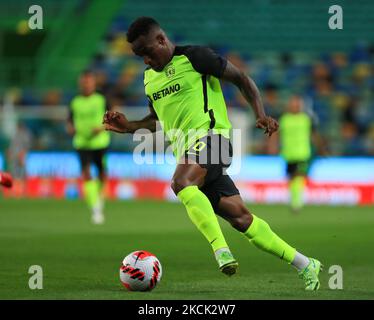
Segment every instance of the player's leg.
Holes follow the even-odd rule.
[[[217,213],[229,222],[234,228],[243,233],[246,238],[258,248],[266,252],[270,253],[291,264],[298,270],[300,275],[305,281],[307,290],[316,290],[319,286],[318,274],[320,270],[321,266],[320,262],[312,258],[309,258],[297,251],[277,235],[264,220],[250,213],[241,198],[239,194],[229,196],[222,196],[219,201],[218,206]],[[221,188],[224,184],[226,192],[230,192],[235,186],[230,178],[226,175],[225,182],[221,184]]]
[[[209,242],[215,254],[221,271],[226,274],[230,275],[235,273],[237,264],[230,252],[214,211],[209,200],[203,192],[199,188],[204,184],[207,170],[196,163],[186,159],[186,163],[182,163],[178,164],[172,180],[171,186],[174,192],[185,206],[189,216],[192,221]]]
[[[92,222],[96,224],[103,223],[102,214],[100,214],[99,205],[100,197],[99,199],[100,189],[100,185],[97,179],[92,179],[90,171],[90,165],[92,158],[92,151],[88,150],[78,150],[79,157],[81,165],[82,180],[83,186],[83,192],[84,198],[88,206],[91,210],[92,214]]]
[[[298,163],[287,163],[287,173],[289,177],[289,184],[290,204],[291,208],[295,211],[299,210],[303,207],[304,203],[304,192],[306,179],[305,178],[304,168],[307,164],[303,162]]]
[[[105,188],[104,187],[107,177],[105,167],[105,157],[107,150],[108,149],[101,149],[93,151],[93,162],[97,168],[98,170],[98,178],[100,183],[101,188]]]
[[[106,163],[106,158],[105,160],[107,149],[101,149],[96,151],[95,152],[93,161],[97,168],[98,172],[99,183],[100,189],[100,199],[102,208],[104,208],[105,194],[105,184],[107,180],[106,166],[105,161]]]
[[[296,250],[290,246],[276,235],[265,221],[254,215],[249,212],[239,194],[227,197],[222,197],[220,200],[217,213],[225,219],[236,229],[244,234],[249,239],[250,239],[255,246],[263,250],[273,254],[290,263],[294,260],[295,256]],[[305,265],[301,267],[307,266]]]
[[[187,161],[187,163],[178,164],[172,179],[171,188],[185,206],[189,216],[192,221],[203,234],[211,245],[213,250],[215,251],[223,247],[227,247],[227,245],[210,202],[203,192],[201,192],[199,188],[204,184],[204,180],[207,170],[195,163]]]
[[[104,212],[105,196],[104,192],[105,186],[107,175],[106,177],[105,162],[105,156],[107,149],[101,149],[93,151],[93,162],[95,165],[98,171],[98,177],[99,193],[98,198],[97,209],[99,212],[98,216],[99,216],[101,220],[104,220]]]

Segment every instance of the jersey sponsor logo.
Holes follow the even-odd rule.
[[[179,91],[180,89],[180,84],[177,83],[177,84],[169,86],[169,87],[163,89],[152,94],[153,100],[155,101],[162,98]]]

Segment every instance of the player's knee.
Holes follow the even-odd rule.
[[[231,221],[231,225],[237,230],[241,232],[245,232],[249,227],[251,224],[253,219],[250,213],[246,207],[245,206],[241,206],[237,209],[239,210],[239,214],[234,218]]]
[[[186,187],[192,185],[192,181],[189,179],[185,177],[175,177],[171,182],[171,187],[174,192],[176,195],[182,190]]]

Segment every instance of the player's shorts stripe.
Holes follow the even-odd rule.
[[[203,93],[204,103],[204,113],[207,113],[208,111],[208,100],[207,89],[207,85],[206,80],[207,82],[206,75],[203,75],[202,78]]]
[[[215,125],[216,119],[215,121],[214,112],[211,108],[209,111],[209,115],[211,120],[210,125],[210,129],[213,129]]]

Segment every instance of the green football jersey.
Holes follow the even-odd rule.
[[[286,113],[281,116],[279,123],[280,127],[281,154],[287,162],[294,162],[307,161],[311,156],[311,142],[312,122],[310,117],[305,113],[299,113],[295,114],[291,113]]]
[[[227,115],[227,110],[219,80],[228,62],[207,47],[190,46],[180,47],[176,46],[172,60],[159,72],[149,68],[145,71],[144,78],[145,91],[151,106],[155,111],[163,129],[172,144],[174,155],[179,159],[185,151],[198,139],[207,135],[210,129],[214,133],[221,134],[229,139],[231,124]]]
[[[104,96],[98,93],[94,93],[89,96],[78,95],[74,97],[70,105],[71,117],[76,132],[73,138],[73,145],[75,149],[95,150],[107,148],[110,143],[110,133],[106,131],[102,131],[94,136],[93,129],[101,126],[102,124],[104,114],[106,110],[106,101]]]

